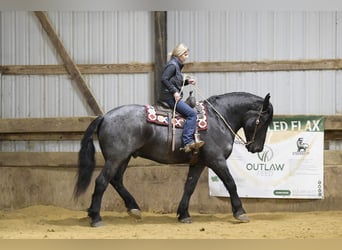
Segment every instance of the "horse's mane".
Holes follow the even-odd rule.
[[[261,100],[264,100],[260,97],[250,93],[246,92],[230,92],[228,93],[217,95],[212,96],[207,99],[207,101],[213,104],[214,104],[223,99],[231,100],[234,101],[236,100],[235,98],[237,98],[241,100],[248,98],[249,99],[253,98],[254,99],[263,101]],[[234,100],[233,99],[234,97]]]

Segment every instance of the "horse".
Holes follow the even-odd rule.
[[[238,136],[237,131],[242,127],[246,138],[245,146],[249,152],[255,153],[263,150],[268,127],[273,117],[273,107],[270,101],[270,93],[263,98],[247,92],[234,92],[209,97],[203,101],[206,105],[208,120],[208,126],[206,130],[199,131],[200,137],[206,143],[199,150],[196,161],[192,162],[193,153],[186,153],[180,149],[182,129],[176,129],[175,135],[175,150],[170,149],[168,141],[168,127],[146,122],[146,105],[131,104],[120,106],[111,110],[105,114],[99,116],[92,121],[86,130],[81,141],[81,147],[79,151],[78,169],[74,191],[75,200],[88,189],[95,166],[95,148],[92,135],[97,131],[98,142],[105,161],[104,166],[95,181],[95,186],[90,205],[87,211],[91,221],[91,226],[95,227],[104,225],[100,214],[102,196],[110,183],[123,200],[128,214],[137,219],[141,219],[141,211],[136,201],[123,184],[123,177],[131,157],[140,157],[152,160],[162,164],[189,164],[188,174],[185,183],[182,197],[177,210],[178,221],[184,223],[191,223],[192,219],[188,210],[190,199],[194,191],[200,176],[205,167],[211,168],[223,183],[229,193],[233,217],[240,222],[250,222],[238,194],[235,182],[227,166],[227,160],[233,149],[234,138]]]

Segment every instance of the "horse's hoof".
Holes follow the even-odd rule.
[[[102,220],[96,222],[92,222],[91,224],[91,227],[99,227],[104,226],[104,224]]]
[[[142,218],[141,211],[138,209],[130,209],[132,210],[128,210],[128,213],[129,215],[137,220],[141,220]]]
[[[187,218],[179,219],[179,222],[187,224],[191,224],[192,222],[192,221],[191,217],[185,217]]]
[[[240,215],[235,217],[236,219],[243,223],[248,223],[250,220],[248,216],[246,215],[248,214],[242,214]]]

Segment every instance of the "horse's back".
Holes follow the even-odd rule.
[[[115,108],[107,112],[104,116],[105,119],[111,119],[117,117],[125,118],[131,116],[131,115],[134,116],[137,114],[144,114],[145,106],[143,105],[134,104],[130,104],[128,105],[123,105]]]

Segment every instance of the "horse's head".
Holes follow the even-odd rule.
[[[266,136],[268,127],[273,117],[273,109],[272,105],[269,100],[270,100],[270,94],[267,94],[263,101],[262,106],[259,106],[259,109],[253,110],[248,111],[245,120],[244,127],[243,127],[247,142],[246,147],[248,151],[252,153],[261,152],[263,149]]]

